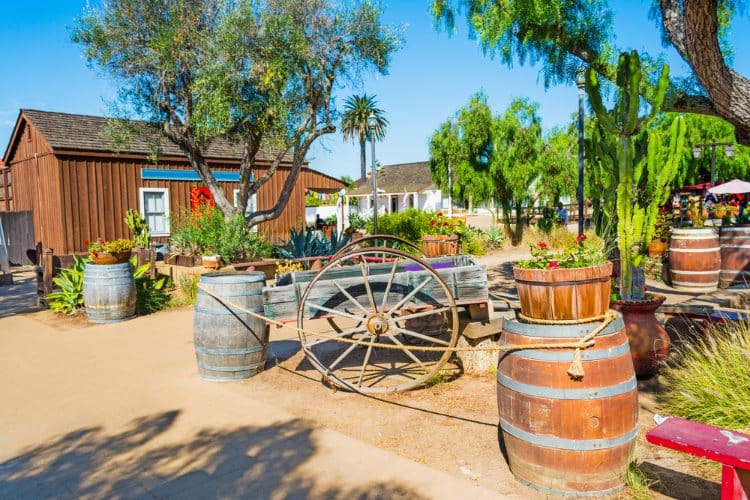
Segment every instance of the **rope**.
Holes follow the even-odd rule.
[[[539,318],[534,318],[518,313],[518,317],[528,323],[544,324],[551,325],[570,325],[590,323],[604,320],[606,317],[606,313],[601,315],[585,318],[566,320],[550,320]]]
[[[441,347],[409,345],[408,350],[431,352],[466,352],[489,351],[507,351],[531,349],[576,349],[573,362],[567,372],[573,379],[580,379],[584,376],[580,351],[594,345],[594,338],[616,317],[614,311],[609,310],[603,315],[602,324],[577,342],[554,343],[517,344],[499,345],[480,347]],[[198,284],[198,288],[220,302],[251,316],[271,324],[292,329],[302,334],[344,343],[383,349],[406,350],[407,346],[388,344],[370,341],[363,341],[312,331],[275,320],[258,313],[251,311],[220,296]]]
[[[516,301],[513,301],[492,292],[488,292],[489,295],[493,297],[493,298],[506,303],[506,304],[512,308],[519,309],[520,307],[520,303]]]

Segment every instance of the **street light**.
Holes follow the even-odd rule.
[[[710,183],[713,188],[715,181],[716,157],[716,146],[723,146],[725,155],[730,158],[734,156],[735,150],[734,144],[730,142],[721,142],[711,141],[713,142],[695,144],[692,150],[693,157],[697,159],[701,157],[703,148],[710,148],[711,152],[711,174]]]
[[[373,114],[368,119],[368,124],[369,136],[371,144],[372,178],[372,189],[373,211],[373,234],[378,234],[378,229],[377,218],[378,214],[377,197],[376,165],[375,150],[375,133],[378,126],[378,121]]]
[[[584,147],[584,98],[585,76],[582,68],[577,71],[576,85],[578,89],[578,104],[579,108],[578,115],[578,186],[577,190],[578,208],[578,230],[579,234],[583,234],[584,230]]]

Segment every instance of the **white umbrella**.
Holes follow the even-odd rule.
[[[708,189],[708,192],[714,194],[731,194],[750,193],[750,182],[743,181],[738,179],[733,180],[728,182]]]

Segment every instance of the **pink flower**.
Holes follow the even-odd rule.
[[[557,261],[550,261],[548,265],[547,264],[547,269],[555,269],[559,268],[559,265]]]

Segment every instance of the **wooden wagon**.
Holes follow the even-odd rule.
[[[320,271],[304,271],[292,273],[275,286],[264,288],[264,313],[271,320],[297,323],[301,346],[309,362],[333,385],[365,393],[395,392],[421,386],[443,376],[442,370],[453,354],[449,349],[456,346],[460,330],[459,313],[470,310],[475,316],[487,311],[489,301],[486,270],[472,257],[464,255],[424,258],[415,247],[393,239],[379,236],[355,242],[343,249]],[[387,246],[396,243],[410,252]]]

